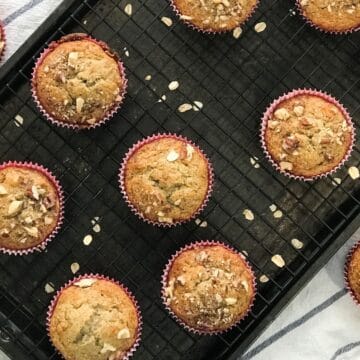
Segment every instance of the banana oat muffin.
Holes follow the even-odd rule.
[[[167,308],[180,322],[191,330],[202,333],[211,333],[223,331],[231,327],[243,318],[248,312],[252,305],[255,295],[255,279],[250,267],[240,254],[222,244],[214,242],[200,242],[188,246],[181,250],[173,257],[164,271],[163,280],[163,299]]]
[[[91,275],[86,275],[77,279],[60,292],[55,298],[50,306],[48,318],[48,327],[49,335],[53,344],[66,360],[121,360],[132,354],[138,344],[141,324],[135,300],[122,287],[111,280]]]
[[[29,249],[45,245],[46,240],[50,237],[59,224],[59,220],[62,216],[62,209],[60,189],[54,178],[43,169],[34,165],[17,163],[15,164],[5,164],[0,167],[0,247],[4,252],[21,253],[21,250]]]
[[[179,14],[181,19],[188,23],[193,25],[200,30],[214,32],[219,32],[231,30],[237,27],[247,20],[257,5],[258,0],[172,0],[173,5]]]
[[[351,250],[348,256],[345,272],[345,274],[347,285],[352,295],[356,301],[360,304],[360,247],[358,242]]]
[[[351,150],[353,141],[353,126],[349,116],[342,106],[334,99],[322,93],[310,90],[296,90],[278,99],[268,110],[263,119],[263,145],[267,154],[279,169],[284,173],[301,177],[305,179],[309,179],[326,174],[337,168],[348,156]]]
[[[129,152],[123,162],[120,176],[122,189],[126,199],[133,210],[144,219],[154,223],[171,225],[191,218],[200,211],[207,200],[212,187],[212,171],[208,161],[201,150],[184,138],[173,135],[161,135],[148,138],[135,145]]]
[[[33,94],[38,104],[48,118],[58,124],[78,128],[88,128],[98,125],[108,118],[111,114],[122,102],[126,86],[126,82],[122,66],[116,54],[110,50],[106,44],[95,40],[84,34],[70,34],[51,44],[48,50],[41,56],[36,65],[33,77]]]
[[[333,32],[347,32],[347,31],[360,28],[360,0],[298,0],[298,5],[302,14],[307,19],[314,25],[326,31]]]

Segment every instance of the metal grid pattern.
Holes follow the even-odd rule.
[[[65,224],[57,237],[48,247],[46,252],[22,257],[0,256],[1,339],[7,338],[25,353],[29,359],[58,359],[47,338],[45,326],[46,309],[52,296],[44,291],[45,284],[51,282],[58,288],[73,277],[69,265],[76,261],[81,265],[80,273],[91,272],[105,274],[124,282],[139,300],[145,322],[141,346],[133,359],[216,359],[231,353],[251,331],[256,331],[265,315],[290,288],[296,285],[296,280],[334,239],[336,235],[359,210],[360,201],[359,184],[350,178],[345,167],[332,177],[310,184],[290,180],[274,172],[262,154],[259,142],[260,117],[269,103],[284,92],[299,87],[311,87],[329,92],[347,106],[357,125],[360,118],[360,63],[360,35],[330,36],[310,29],[295,12],[293,2],[282,0],[263,1],[253,17],[244,27],[242,37],[236,41],[231,35],[209,36],[193,31],[175,19],[167,0],[84,0],[74,2],[61,19],[45,37],[47,43],[71,32],[86,32],[106,42],[119,53],[125,64],[129,81],[129,93],[123,107],[108,124],[94,131],[74,132],[52,126],[41,118],[31,98],[29,83],[34,62],[45,46],[44,42],[37,44],[28,55],[19,61],[0,87],[0,160],[29,160],[43,164],[57,175],[65,191]],[[167,314],[160,301],[160,273],[171,254],[186,243],[202,239],[214,239],[226,242],[246,253],[257,275],[266,274],[271,281],[260,285],[253,312],[238,327],[224,335],[213,337],[202,337],[191,335],[178,326]],[[145,224],[130,213],[118,189],[117,176],[119,165],[127,149],[140,138],[163,131],[180,133],[192,139],[208,154],[213,163],[216,176],[214,193],[201,219],[206,219],[208,227],[199,227],[194,222],[172,229],[159,229]],[[86,248],[82,243],[83,236],[92,232],[91,220],[98,215],[102,231],[94,234],[94,241]],[[184,102],[191,103],[197,100],[205,104],[201,111],[177,112],[178,106]],[[270,259],[275,254],[281,254],[287,263],[280,270]],[[265,21],[268,29],[258,34],[252,29],[257,21]],[[284,214],[276,220],[268,207],[274,203]],[[290,240],[297,237],[305,244],[302,250],[293,249]],[[360,156],[357,145],[349,164],[359,166]],[[244,209],[251,209],[255,216],[254,221],[247,221],[242,214]],[[170,92],[167,84],[176,79],[181,84],[178,90]],[[134,7],[132,16],[126,15],[123,9],[130,1]],[[162,16],[172,17],[174,25],[167,27],[161,20]],[[19,113],[24,119],[24,124],[15,124],[14,118]],[[260,168],[255,168],[250,162],[250,157],[257,157]],[[334,176],[342,179],[341,185],[333,185]],[[151,82],[143,79],[149,74],[153,75]],[[164,93],[167,99],[159,102]]]

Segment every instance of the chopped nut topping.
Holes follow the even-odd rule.
[[[265,275],[261,275],[259,279],[261,283],[265,283],[269,281],[269,278]]]
[[[178,206],[178,204],[179,206],[182,200],[180,199],[178,199],[173,203]]]
[[[237,303],[237,299],[235,298],[230,297],[225,299],[225,303],[228,305],[233,305]]]
[[[293,164],[289,162],[282,161],[281,163],[280,161],[280,166],[281,170],[287,170],[291,171],[293,168]]]
[[[8,193],[4,185],[0,185],[0,195],[4,195],[8,194]]]
[[[78,58],[78,53],[76,52],[70,52],[68,56],[68,65],[72,67],[75,67],[75,63]]]
[[[35,200],[39,200],[39,193],[37,188],[34,184],[31,189],[32,191],[32,195]]]
[[[196,260],[200,262],[202,262],[208,258],[208,254],[204,251],[199,252],[196,256]]]
[[[44,219],[44,223],[45,225],[49,225],[53,223],[53,218],[49,216],[45,216]]]
[[[298,139],[294,136],[293,135],[285,138],[283,142],[282,147],[285,151],[290,152],[290,153],[297,149],[300,143]]]
[[[128,328],[124,328],[122,329],[118,332],[117,337],[119,339],[127,339],[131,337],[130,332]]]
[[[71,268],[72,273],[74,274],[80,270],[80,265],[76,262],[74,263],[72,263],[70,268]]]
[[[280,268],[281,268],[285,266],[285,262],[281,255],[277,254],[278,255],[274,255],[271,259],[271,260],[274,264]]]
[[[296,116],[300,116],[303,115],[304,111],[304,107],[299,105],[298,105],[294,107],[293,110]]]
[[[236,40],[237,39],[241,36],[242,32],[242,29],[240,27],[236,27],[233,31],[233,36]]]
[[[106,343],[104,343],[103,347],[100,352],[102,354],[103,354],[109,351],[112,352],[116,351],[116,348],[110,344]]]
[[[20,200],[13,200],[10,204],[8,210],[8,216],[14,216],[18,214],[22,209],[23,205],[24,202]]]
[[[146,75],[145,78],[146,81],[150,81],[152,78],[152,76],[150,75]]]
[[[181,275],[182,276],[178,276],[177,279],[177,280],[181,285],[185,285],[185,277]]]
[[[203,103],[199,101],[194,101],[193,111],[194,109],[194,111],[198,111],[202,109],[203,107]]]
[[[247,220],[252,221],[253,221],[255,217],[254,216],[253,212],[251,210],[247,209],[246,208],[243,212],[243,214]]]
[[[170,82],[168,86],[169,90],[173,91],[177,89],[179,86],[179,82],[177,81],[173,81],[171,82]]]
[[[77,113],[81,113],[83,107],[85,102],[83,98],[79,97],[76,100],[76,111]]]
[[[281,218],[283,215],[282,211],[280,210],[276,210],[273,214],[274,218]]]
[[[277,208],[278,207],[274,204],[271,204],[269,207],[269,209],[272,211],[270,212],[275,212]]]
[[[46,283],[45,286],[45,292],[47,293],[51,293],[55,291],[53,284],[49,283]]]
[[[258,33],[263,32],[266,28],[267,26],[265,22],[259,22],[261,23],[257,23],[254,27],[255,31]]]
[[[359,169],[357,168],[358,167],[352,166],[348,169],[348,173],[353,180],[354,178],[354,180],[359,178],[360,176]]]
[[[38,229],[35,227],[26,227],[24,226],[25,231],[32,237],[37,238],[39,234]]]
[[[132,14],[132,3],[131,5],[130,3],[126,5],[124,9],[125,13],[129,16],[133,15]]]
[[[270,120],[269,122],[268,120],[268,124],[269,128],[273,130],[274,129],[279,125],[279,121],[274,120]]]
[[[188,103],[185,103],[183,104],[178,107],[178,111],[182,113],[185,112],[186,112],[192,109],[192,105]]]
[[[79,287],[84,288],[90,287],[95,283],[97,282],[97,279],[91,278],[84,278],[74,283],[74,285]]]
[[[290,115],[288,111],[284,108],[281,108],[277,109],[274,113],[275,117],[280,120],[285,120],[289,119]]]
[[[167,161],[171,162],[175,161],[179,158],[179,154],[174,150],[170,150],[170,151],[167,156]]]
[[[173,23],[171,18],[167,17],[162,17],[161,20],[165,25],[169,27],[172,26]]]
[[[89,246],[91,243],[93,239],[92,235],[86,235],[83,240],[84,245]]]
[[[295,238],[291,240],[291,242],[292,246],[296,249],[299,249],[303,248],[303,244],[304,246],[303,242],[302,242],[299,240]]]
[[[186,158],[189,162],[192,158],[192,156],[195,150],[190,144],[187,144],[186,147],[187,156]]]

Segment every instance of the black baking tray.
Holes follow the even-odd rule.
[[[65,225],[45,252],[21,257],[0,256],[0,347],[13,359],[59,359],[47,337],[45,323],[47,306],[53,294],[47,294],[43,288],[50,281],[57,289],[74,276],[69,267],[74,261],[80,264],[80,273],[101,273],[115,278],[126,284],[138,298],[144,318],[144,329],[141,345],[133,359],[184,359],[188,360],[238,359],[291,299],[351,235],[360,226],[360,180],[352,180],[347,173],[348,166],[359,166],[359,148],[357,143],[350,161],[333,176],[310,183],[291,180],[275,172],[264,157],[259,144],[259,126],[261,115],[272,100],[290,89],[306,87],[327,91],[335,96],[348,108],[357,126],[360,119],[360,33],[341,36],[328,35],[310,28],[298,14],[292,1],[264,0],[237,40],[230,35],[205,35],[190,29],[175,18],[167,0],[65,0],[36,32],[0,70],[0,160],[26,160],[44,164],[59,178],[65,191]],[[31,98],[29,82],[34,61],[49,42],[71,32],[86,32],[106,42],[121,55],[127,69],[129,92],[122,108],[104,127],[91,131],[75,132],[53,126],[41,117]],[[187,333],[169,317],[160,300],[160,276],[168,258],[183,245],[200,239],[216,239],[230,244],[246,254],[258,277],[265,273],[271,281],[259,284],[256,302],[251,314],[234,329],[223,335],[201,337]],[[212,199],[200,218],[207,221],[207,227],[200,227],[194,222],[171,229],[161,229],[147,225],[130,213],[118,189],[117,177],[119,165],[127,149],[139,139],[157,132],[176,132],[189,137],[208,153],[215,168],[216,180]],[[201,111],[177,112],[178,105],[197,100],[205,104]],[[283,269],[278,268],[270,261],[273,254],[281,254],[287,263]],[[95,236],[92,245],[85,248],[81,239],[90,232]],[[284,214],[276,220],[268,207],[274,203]],[[102,231],[93,234],[91,220],[98,216]],[[291,238],[302,239],[305,248],[297,250],[291,246]],[[268,27],[261,33],[254,32],[254,24],[265,21]],[[180,88],[171,93],[167,87],[171,80],[179,80]],[[255,221],[247,221],[242,214],[244,209],[252,209]],[[123,10],[127,3],[133,3],[133,15],[128,17]],[[160,19],[164,16],[174,19],[171,27],[166,27]],[[14,123],[17,113],[25,119],[22,125]],[[249,161],[252,156],[260,166],[256,167]],[[334,178],[343,179],[340,185],[334,185]],[[143,80],[148,73],[152,75],[152,81]],[[167,100],[158,102],[164,94]]]

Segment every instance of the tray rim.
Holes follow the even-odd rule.
[[[331,241],[317,258],[305,269],[303,273],[293,280],[293,282],[276,304],[262,314],[260,322],[255,326],[253,325],[247,334],[240,340],[235,341],[233,345],[221,354],[218,359],[235,360],[241,360],[241,356],[249,350],[252,344],[256,341],[275,319],[289,304],[296,296],[310,281],[328,262],[337,252],[351,237],[360,226],[360,208],[352,216],[348,223],[343,225],[333,236]],[[63,0],[55,9],[22,45],[18,49],[9,59],[4,62],[0,68],[0,86],[5,87],[4,80],[18,63],[19,63],[46,34],[64,15],[67,10],[77,2],[77,0]],[[11,359],[13,359],[12,355],[18,356],[21,351],[23,359],[31,359],[26,354],[22,352],[23,349],[15,348],[15,344],[10,342],[6,345],[0,344],[0,349]],[[12,352],[12,354],[8,353],[6,349]]]

